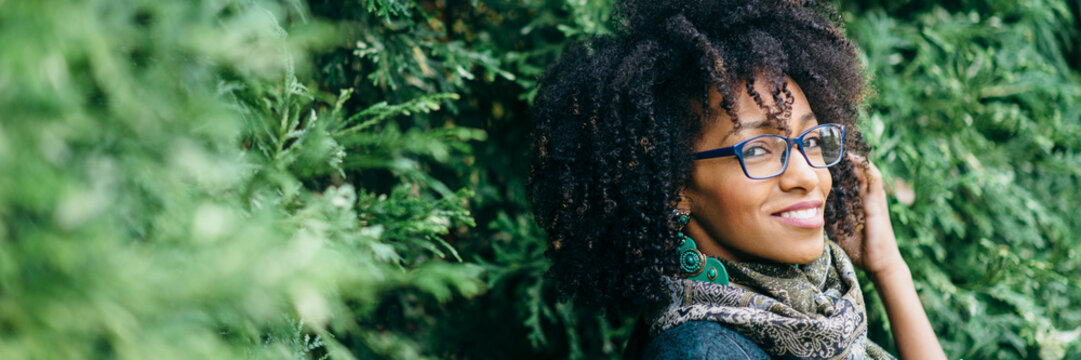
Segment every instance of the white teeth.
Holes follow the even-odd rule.
[[[818,208],[810,208],[806,209],[786,212],[780,214],[781,217],[790,218],[810,218],[818,214]]]

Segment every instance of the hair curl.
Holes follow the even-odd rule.
[[[793,95],[785,86],[787,75],[801,86],[819,122],[847,125],[846,149],[864,155],[868,149],[855,125],[864,90],[864,72],[858,61],[855,47],[844,37],[836,11],[826,3],[758,0],[646,0],[624,2],[616,8],[621,27],[614,35],[593,38],[570,46],[543,76],[532,114],[535,122],[530,191],[536,218],[548,234],[549,248],[546,253],[553,263],[548,275],[558,281],[561,296],[574,297],[587,304],[637,306],[652,303],[661,297],[660,276],[679,274],[672,215],[681,187],[688,181],[692,168],[691,149],[711,111],[709,106],[695,107],[690,104],[707,104],[711,86],[723,96],[720,106],[738,126],[734,104],[742,90],[763,107],[762,95],[773,96],[777,109],[770,109],[770,119],[787,119]],[[830,237],[853,235],[862,222],[854,165],[846,161],[829,169],[835,184],[828,198],[825,211]],[[759,94],[753,87],[756,77],[764,77],[772,87],[770,94]]]

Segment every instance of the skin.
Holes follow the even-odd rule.
[[[773,178],[758,180],[748,178],[743,172],[737,157],[723,157],[695,161],[695,166],[689,183],[684,187],[682,209],[691,211],[691,220],[685,231],[707,255],[741,261],[771,261],[806,265],[821,256],[825,245],[823,226],[811,228],[795,226],[780,220],[779,212],[796,204],[810,202],[817,204],[816,221],[821,222],[826,199],[832,186],[832,178],[827,168],[812,168],[794,146],[786,172]],[[790,134],[781,133],[771,125],[759,126],[767,118],[766,110],[756,104],[750,96],[743,94],[735,106],[742,127],[734,133],[731,118],[723,111],[719,111],[720,95],[713,91],[710,100],[718,115],[716,119],[707,122],[695,146],[695,152],[730,146],[755,136],[765,134],[796,136],[818,124],[804,94],[797,84],[789,80],[788,87],[794,98],[789,124]],[[761,81],[756,84],[756,90],[763,94],[770,94],[766,84]],[[762,96],[766,105],[773,106],[772,97]]]
[[[819,201],[817,217],[821,218],[823,206],[832,186],[832,178],[828,170],[810,167],[797,149],[793,147],[787,170],[779,176],[761,180],[750,179],[744,174],[736,156],[695,161],[692,177],[684,188],[679,208],[691,212],[691,220],[685,230],[706,255],[738,261],[768,261],[793,264],[807,264],[821,256],[825,245],[824,226],[800,227],[778,220],[775,213],[794,204]],[[862,233],[838,240],[855,265],[867,272],[885,305],[901,359],[946,359],[916,293],[910,270],[899,252],[889,216],[887,201],[881,174],[875,166],[861,157],[849,154],[846,160],[859,164],[857,173],[865,220]],[[793,137],[818,124],[802,90],[789,78],[787,85],[794,98],[791,115],[787,122],[790,133],[783,134],[773,127],[757,127],[753,125],[766,118],[766,112],[747,94],[742,94],[736,105],[741,130],[735,131],[730,117],[719,109],[719,95],[711,91],[710,102],[718,119],[707,122],[693,151],[701,151],[730,146],[757,135],[770,133]],[[759,80],[754,87],[761,94],[770,94],[767,84]],[[773,106],[771,96],[762,96],[766,106]]]
[[[864,233],[843,239],[839,242],[856,265],[864,269],[875,284],[876,289],[885,306],[893,331],[893,335],[902,359],[947,359],[935,335],[918,297],[909,268],[899,252],[889,216],[887,201],[880,171],[871,162],[865,162],[863,158],[849,155],[849,160],[859,164],[867,164],[862,172],[857,171],[860,185],[859,191],[863,204],[865,219]]]

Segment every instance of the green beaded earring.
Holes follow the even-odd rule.
[[[690,219],[687,213],[679,212],[677,216],[677,221],[679,225],[679,231],[677,235],[679,238],[679,259],[680,265],[685,277],[694,280],[709,282],[722,285],[728,285],[729,281],[727,272],[723,264],[718,259],[707,256],[698,250],[696,245],[693,239],[683,233],[684,227],[688,224]]]

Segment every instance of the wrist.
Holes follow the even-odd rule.
[[[910,269],[901,257],[898,255],[896,260],[889,263],[890,264],[870,273],[869,276],[875,284],[893,283],[897,279],[911,278]]]

